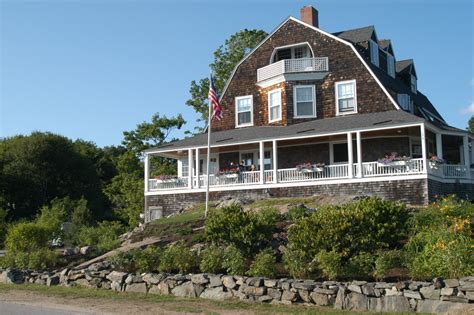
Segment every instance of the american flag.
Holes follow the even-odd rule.
[[[222,107],[219,102],[219,99],[215,89],[212,74],[210,76],[210,81],[208,97],[209,101],[210,107],[212,106],[212,114],[211,121],[215,119],[217,120],[221,120],[223,118]]]

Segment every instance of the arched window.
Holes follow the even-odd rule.
[[[270,63],[274,63],[282,60],[289,59],[312,58],[314,55],[311,47],[306,41],[305,43],[301,43],[285,46],[275,48],[272,54],[271,58]]]

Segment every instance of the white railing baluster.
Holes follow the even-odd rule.
[[[315,72],[328,71],[328,57],[318,57],[314,58],[310,58],[288,59],[279,61],[258,69],[257,72],[257,81],[260,82],[268,79],[285,73],[308,72]]]

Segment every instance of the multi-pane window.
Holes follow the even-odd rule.
[[[315,85],[311,85],[307,86],[294,86],[294,116],[298,118],[312,117],[316,117],[316,106]]]
[[[417,80],[415,76],[413,75],[411,75],[411,89],[413,93],[417,93]]]
[[[252,111],[253,104],[252,97],[251,95],[249,96],[236,97],[236,126],[239,127],[245,126],[249,126],[253,124]]]
[[[372,64],[379,66],[379,49],[377,43],[374,41],[371,40],[369,41],[370,45],[370,55]]]
[[[252,152],[248,153],[241,153],[241,159],[244,163],[245,166],[250,166],[254,164],[254,153]]]
[[[301,58],[305,58],[309,56],[308,51],[308,47],[306,46],[301,46],[299,47],[295,47],[294,50],[294,58],[297,59]]]
[[[406,111],[411,111],[411,103],[410,96],[406,94],[397,94],[397,100],[400,106],[401,107]]]
[[[183,159],[181,162],[182,168],[182,177],[187,177],[189,174],[189,161],[187,159]]]
[[[268,94],[269,114],[269,122],[273,122],[276,121],[281,120],[281,91],[279,88],[278,90],[274,90],[269,92]]]
[[[395,60],[393,56],[387,53],[387,72],[391,77],[395,78]]]
[[[350,81],[336,82],[336,99],[337,113],[340,114],[350,113],[357,112],[356,84],[355,79]]]

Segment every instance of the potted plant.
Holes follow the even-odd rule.
[[[300,172],[321,172],[324,170],[325,164],[323,163],[314,163],[305,162],[307,163],[300,164],[296,166],[296,169]]]
[[[434,169],[438,169],[441,165],[446,163],[447,162],[443,159],[435,155],[432,155],[429,160],[429,164],[430,168]]]
[[[384,166],[394,165],[395,166],[406,166],[407,164],[411,159],[411,157],[403,156],[399,156],[397,152],[392,152],[390,155],[386,154],[385,157],[378,160],[378,163],[383,165]]]

